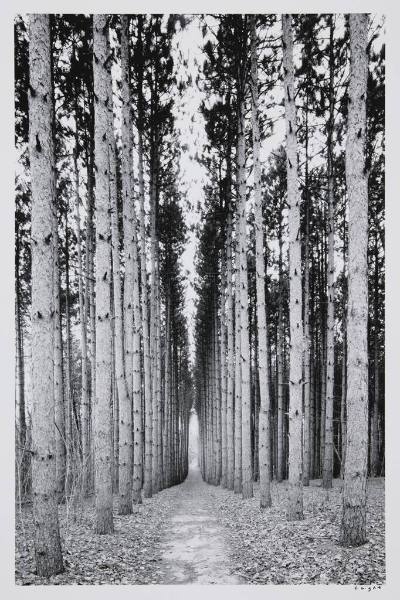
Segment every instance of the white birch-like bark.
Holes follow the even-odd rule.
[[[286,147],[287,181],[289,212],[289,274],[290,286],[289,290],[290,304],[289,308],[290,318],[290,358],[289,381],[289,488],[288,519],[293,520],[303,519],[302,447],[302,385],[303,381],[302,370],[303,344],[301,266],[300,217],[300,197],[298,179],[297,128],[294,86],[293,40],[291,15],[284,14],[282,18],[283,40],[283,58],[286,134]]]
[[[258,107],[258,82],[257,47],[256,16],[251,16],[251,89],[252,111],[253,151],[254,195],[254,215],[256,250],[256,279],[258,354],[258,368],[260,392],[259,433],[259,467],[260,489],[260,508],[271,506],[270,480],[271,465],[270,438],[270,397],[267,346],[267,331],[265,293],[265,275],[264,244],[261,185],[260,146],[260,137]]]
[[[29,116],[29,149],[31,173],[32,199],[31,229],[32,277],[32,433],[32,488],[35,537],[34,545],[36,566],[38,575],[46,577],[62,572],[64,568],[60,541],[56,487],[56,459],[54,393],[54,321],[55,315],[54,292],[54,257],[55,249],[53,212],[55,197],[54,179],[53,114],[51,64],[50,15],[30,15],[29,73],[30,77]]]
[[[95,531],[100,534],[111,533],[113,529],[112,466],[112,422],[110,417],[111,395],[111,377],[112,361],[111,350],[112,342],[110,294],[111,266],[111,245],[109,203],[109,167],[108,163],[109,123],[108,111],[111,101],[109,90],[107,67],[108,59],[108,19],[106,15],[94,14],[93,19],[93,58],[95,113],[95,156],[96,176],[95,199],[96,223],[96,392],[93,419],[93,428],[95,463]]]
[[[347,416],[346,459],[344,473],[343,506],[341,533],[341,542],[347,546],[358,546],[366,541],[366,497],[368,442],[368,357],[367,334],[368,310],[368,280],[367,257],[368,235],[368,194],[367,173],[365,168],[366,130],[366,103],[368,68],[367,48],[368,14],[351,14],[349,18],[350,26],[350,69],[348,123],[348,129],[346,145],[346,178],[349,208],[348,259],[348,311],[347,334]]]

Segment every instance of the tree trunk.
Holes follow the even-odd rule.
[[[87,201],[88,205],[87,210],[86,249],[86,267],[87,275],[86,298],[86,309],[88,312],[87,318],[90,325],[90,341],[89,345],[90,367],[90,391],[89,414],[89,450],[90,454],[89,485],[91,491],[93,488],[93,444],[92,433],[93,427],[92,418],[95,394],[96,359],[95,336],[95,296],[94,263],[95,241],[95,235],[93,219],[94,203],[94,152],[93,147],[94,141],[92,132],[90,132],[88,139],[88,144],[86,160],[87,162],[87,176],[88,194]],[[90,110],[93,111],[93,102],[91,99],[90,104]]]
[[[305,211],[305,222],[304,275],[304,387],[304,419],[303,442],[303,485],[308,486],[310,477],[310,377],[311,373],[310,364],[310,334],[309,315],[310,311],[309,304],[310,291],[309,278],[309,237],[310,203],[308,163],[309,159],[308,152],[309,137],[308,126],[308,97],[307,95],[306,105],[305,128],[305,200],[306,204]]]
[[[16,344],[17,398],[16,415],[18,415],[18,439],[19,448],[17,454],[19,466],[19,500],[22,501],[22,493],[26,490],[27,480],[27,450],[26,446],[27,438],[25,397],[25,371],[23,326],[22,322],[21,305],[20,255],[19,225],[16,221],[16,245],[15,268],[16,272],[15,276],[16,322]],[[59,397],[56,392],[58,391],[57,368],[57,336],[55,342],[55,382],[56,424],[58,415],[57,410],[59,407],[57,401]],[[63,432],[63,420],[59,419],[58,424],[60,428],[56,433],[56,444],[57,452],[60,450],[59,445],[59,441]],[[60,498],[59,489],[63,495],[65,472],[62,473],[61,487],[59,484],[59,472],[57,472],[57,494]],[[59,311],[54,322],[59,324]],[[65,446],[64,448],[64,472],[65,470]],[[62,465],[61,458],[58,464]],[[64,445],[64,438],[62,442]]]
[[[82,428],[81,432],[82,454],[82,478],[81,489],[84,498],[87,494],[89,459],[88,434],[88,400],[87,377],[87,357],[86,314],[84,300],[83,273],[82,248],[80,217],[79,178],[78,157],[78,135],[77,108],[75,100],[75,146],[73,154],[74,155],[75,199],[75,215],[77,246],[78,268],[78,285],[79,307],[80,334],[81,356],[81,414]]]
[[[284,430],[284,401],[283,378],[283,364],[284,342],[283,313],[283,301],[282,297],[283,291],[282,252],[283,241],[282,238],[282,207],[281,205],[279,227],[279,287],[278,310],[277,341],[277,405],[277,481],[281,482],[284,476],[284,440],[283,436]]]
[[[95,115],[95,164],[97,168],[96,175],[96,232],[97,236],[96,251],[96,397],[94,408],[95,491],[95,531],[100,534],[111,533],[113,529],[112,465],[112,425],[110,417],[111,389],[111,349],[110,286],[111,269],[109,201],[108,152],[109,139],[108,106],[113,101],[110,97],[108,80],[111,75],[104,65],[108,63],[108,19],[106,15],[94,14],[93,19],[93,31]]]
[[[242,489],[242,416],[241,401],[242,397],[241,374],[241,347],[240,324],[241,313],[240,298],[240,258],[238,237],[239,233],[238,223],[236,223],[235,280],[235,297],[234,301],[235,305],[235,383],[234,387],[235,399],[234,434],[234,493],[241,493]]]
[[[57,483],[57,496],[59,503],[63,500],[65,493],[66,465],[66,440],[64,402],[63,376],[62,343],[61,317],[60,300],[60,280],[58,242],[58,224],[57,209],[55,206],[54,211],[54,244],[55,248],[54,257],[54,297],[55,301],[54,344],[54,393],[55,413],[56,435],[56,461]]]
[[[325,440],[323,474],[323,489],[328,489],[332,488],[333,470],[333,421],[334,399],[334,366],[335,362],[334,343],[334,326],[335,322],[334,307],[335,294],[334,279],[335,266],[334,261],[334,185],[333,162],[333,139],[335,98],[334,97],[334,33],[333,16],[330,14],[330,28],[329,81],[329,114],[327,147],[328,159],[327,169],[328,173],[328,241],[327,294],[328,298],[327,313],[326,372],[326,397],[325,420]]]
[[[293,53],[292,20],[290,15],[282,15],[283,37],[283,54],[285,98],[287,173],[287,178],[289,213],[289,269],[290,291],[290,359],[289,388],[289,493],[288,518],[292,520],[298,520],[303,518],[302,447],[302,368],[303,342],[302,307],[301,264],[300,229],[300,197],[298,183],[297,132],[296,112],[294,90],[294,74]]]
[[[234,338],[233,324],[234,316],[234,307],[233,296],[232,273],[232,214],[230,205],[228,209],[227,224],[226,258],[227,264],[227,298],[226,302],[227,310],[227,418],[227,488],[233,491],[234,483],[234,461],[235,457],[234,440]]]
[[[366,122],[366,102],[368,67],[367,52],[368,14],[351,14],[349,18],[350,22],[350,67],[348,132],[346,146],[346,179],[349,203],[348,276],[347,372],[347,424],[346,457],[343,494],[343,510],[341,534],[342,545],[357,546],[366,542],[366,497],[368,442],[368,355],[367,338],[368,292],[367,250],[368,240],[368,198],[367,175],[365,168]]]
[[[259,467],[260,489],[260,508],[271,506],[270,478],[271,474],[270,429],[270,397],[269,376],[267,358],[267,326],[266,319],[265,286],[264,240],[261,189],[260,144],[259,118],[258,111],[258,82],[257,49],[256,16],[251,16],[251,86],[252,108],[253,154],[254,186],[254,215],[256,246],[256,277],[258,361],[258,368],[260,395],[259,434]]]
[[[342,479],[344,476],[344,470],[346,455],[346,394],[347,374],[346,370],[347,338],[347,313],[345,289],[343,289],[342,298],[342,363],[341,392],[341,408],[340,412],[341,434],[341,469],[340,474]],[[346,278],[346,229],[345,210],[344,208],[343,223],[343,286],[345,286]]]
[[[371,452],[370,469],[372,478],[379,476],[379,445],[378,430],[379,408],[379,329],[379,264],[378,241],[378,236],[376,231],[375,236],[375,250],[374,254],[375,262],[374,285],[374,372],[374,384],[373,403],[371,423],[371,444],[370,442]]]
[[[217,461],[216,468],[216,485],[221,484],[222,462],[222,401],[221,378],[221,368],[220,347],[218,341],[218,310],[216,294],[215,295],[214,323],[215,365],[216,402],[217,416],[217,436],[216,440],[217,444],[217,452],[216,457]]]
[[[141,302],[142,324],[143,350],[144,385],[145,429],[144,485],[143,492],[144,496],[148,498],[152,495],[151,479],[152,457],[152,420],[151,369],[149,336],[148,303],[147,275],[146,258],[145,214],[144,203],[145,192],[143,170],[143,93],[142,89],[143,81],[142,31],[143,23],[143,16],[138,14],[138,112],[138,167],[139,187],[140,209],[140,242]]]
[[[251,439],[251,407],[250,384],[250,361],[249,342],[248,297],[247,253],[246,230],[246,180],[245,157],[245,107],[244,84],[243,75],[238,83],[241,88],[239,105],[238,126],[238,160],[237,164],[238,184],[238,221],[240,265],[239,273],[240,285],[240,345],[241,371],[241,403],[242,417],[241,421],[242,429],[242,490],[243,498],[249,498],[253,496],[252,466]]]
[[[74,453],[73,448],[72,392],[71,377],[71,337],[70,314],[70,300],[69,261],[69,242],[68,219],[68,207],[67,205],[65,216],[65,309],[66,335],[66,346],[65,351],[66,355],[65,368],[65,383],[66,387],[65,394],[65,427],[66,449],[66,480],[65,484],[67,497],[70,494],[73,482],[73,457]]]
[[[49,15],[30,15],[30,42],[29,55],[30,77],[29,116],[29,146],[32,193],[31,236],[32,268],[32,475],[33,511],[35,530],[35,557],[38,576],[47,577],[64,571],[59,529],[57,502],[56,456],[54,394],[54,321],[55,315],[54,292],[54,253],[59,250],[55,247],[53,214],[55,199],[54,178],[53,115],[51,63],[50,22]]]
[[[221,411],[221,465],[222,469],[221,476],[221,483],[222,487],[227,487],[227,368],[226,345],[226,333],[227,331],[226,318],[226,257],[223,250],[223,258],[221,261],[221,311],[220,326],[221,330],[220,337],[220,367]]]

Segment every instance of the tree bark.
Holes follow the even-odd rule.
[[[293,40],[292,31],[292,20],[290,15],[282,15],[283,39],[283,53],[286,131],[287,177],[289,214],[289,268],[290,290],[290,358],[289,389],[289,490],[288,519],[293,520],[303,519],[302,447],[302,366],[303,344],[302,307],[300,227],[300,197],[298,183],[297,128],[294,89]]]
[[[365,165],[366,127],[366,102],[368,67],[367,52],[368,14],[351,14],[349,18],[350,24],[350,68],[348,130],[346,145],[346,178],[349,206],[348,273],[347,376],[347,424],[346,459],[344,477],[341,541],[344,546],[358,546],[366,541],[366,497],[368,442],[368,349],[367,345],[368,289],[367,252],[368,238],[368,197],[367,174]]]
[[[48,577],[64,571],[59,530],[57,496],[54,391],[54,321],[55,315],[54,292],[54,255],[55,251],[53,210],[55,199],[54,179],[53,114],[51,66],[50,15],[30,15],[30,40],[29,57],[30,79],[29,112],[29,146],[32,193],[31,234],[32,270],[32,473],[33,513],[35,529],[35,557],[38,576]]]
[[[241,88],[238,120],[238,162],[237,166],[238,182],[238,219],[240,268],[239,272],[240,286],[240,347],[241,369],[241,403],[242,417],[241,421],[242,429],[242,492],[243,498],[249,498],[253,496],[252,466],[251,439],[251,417],[250,370],[248,296],[247,253],[246,230],[246,204],[245,141],[245,110],[244,77],[241,73],[239,84]]]
[[[75,100],[75,143],[74,154],[75,200],[75,215],[77,246],[78,268],[78,285],[79,307],[80,335],[81,357],[81,416],[82,428],[81,432],[82,454],[82,478],[81,489],[84,498],[87,494],[89,459],[88,432],[88,400],[87,377],[87,354],[86,315],[84,299],[83,272],[82,249],[80,218],[79,176],[78,159],[79,148],[78,145],[78,131],[77,108]],[[75,88],[75,94],[77,93]]]
[[[93,63],[95,104],[95,146],[96,186],[95,194],[96,202],[96,381],[96,399],[94,407],[95,494],[95,531],[100,534],[111,533],[113,529],[112,466],[112,423],[110,417],[111,391],[111,308],[110,304],[111,252],[110,240],[108,153],[109,138],[108,107],[112,100],[109,94],[108,80],[110,76],[105,67],[108,61],[108,19],[106,15],[94,14],[93,19],[93,47],[94,59]]]
[[[227,310],[227,418],[227,488],[233,491],[234,483],[234,461],[235,457],[234,440],[234,374],[235,370],[234,361],[234,333],[233,329],[234,315],[233,287],[232,282],[232,214],[230,205],[228,209],[227,224],[226,257],[227,265],[227,298],[226,302]]]
[[[329,113],[327,146],[328,162],[327,168],[328,174],[328,239],[327,296],[328,301],[327,312],[326,373],[326,396],[325,419],[325,440],[323,474],[323,489],[332,489],[333,469],[333,420],[334,398],[334,366],[335,362],[334,341],[334,324],[335,320],[334,307],[335,296],[334,275],[335,268],[334,255],[334,184],[333,161],[333,140],[334,118],[334,33],[333,16],[330,14],[330,41],[329,64]]]
[[[242,396],[241,375],[241,347],[240,324],[241,313],[240,298],[240,262],[239,243],[238,238],[239,234],[237,221],[236,226],[235,279],[235,296],[234,300],[235,306],[235,379],[234,390],[235,396],[234,437],[234,493],[241,493],[242,489],[242,415],[241,400]]]
[[[261,189],[260,142],[260,137],[258,107],[258,82],[257,49],[256,16],[251,16],[251,86],[252,108],[253,154],[254,188],[254,218],[256,245],[256,265],[257,331],[258,368],[260,397],[259,430],[259,467],[260,489],[260,508],[271,507],[270,479],[271,475],[270,428],[270,393],[267,354],[267,331],[265,293],[265,277],[264,240]]]
[[[309,163],[308,148],[309,142],[308,119],[308,95],[306,100],[305,133],[305,201],[306,205],[305,210],[304,271],[304,387],[304,418],[303,441],[303,485],[308,486],[310,477],[310,380],[311,376],[310,361],[310,326],[309,322],[310,310],[309,304],[310,292],[309,273],[310,269],[309,250],[310,203],[309,184]]]
[[[227,325],[226,324],[226,256],[223,249],[223,256],[221,262],[221,311],[220,326],[221,330],[220,337],[220,378],[221,398],[221,483],[222,487],[227,487],[227,367],[226,344]]]
[[[284,429],[284,402],[283,379],[283,364],[284,342],[283,313],[283,301],[282,297],[283,291],[282,252],[283,241],[282,238],[282,205],[281,207],[279,220],[279,262],[278,266],[279,278],[278,318],[277,333],[277,405],[277,481],[281,482],[284,476],[284,441],[283,437]]]
[[[374,363],[374,385],[373,402],[371,422],[371,440],[370,445],[371,449],[370,470],[372,478],[379,476],[379,434],[378,430],[379,410],[379,394],[380,390],[379,379],[379,317],[379,264],[378,235],[375,231],[375,246],[374,257],[375,261],[374,278]]]

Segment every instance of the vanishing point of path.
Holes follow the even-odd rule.
[[[177,487],[170,519],[166,524],[161,545],[162,560],[159,571],[161,584],[238,584],[242,583],[239,577],[230,574],[230,562],[226,540],[224,538],[222,527],[218,522],[213,510],[212,487],[203,482],[198,468],[192,467],[185,482]]]

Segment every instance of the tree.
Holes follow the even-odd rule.
[[[329,15],[329,24],[330,37],[329,46],[329,113],[327,143],[327,149],[328,159],[327,164],[328,186],[328,239],[327,292],[328,305],[327,310],[326,388],[325,441],[323,472],[323,487],[329,490],[332,486],[333,470],[333,423],[334,389],[335,346],[334,333],[334,308],[335,297],[334,274],[335,270],[334,251],[334,212],[335,204],[334,199],[333,147],[334,113],[335,104],[334,89],[334,26],[333,15]]]
[[[245,168],[246,151],[245,128],[245,96],[247,33],[247,16],[241,17],[237,29],[237,33],[239,41],[239,56],[237,85],[238,103],[238,131],[237,154],[238,222],[239,273],[240,287],[240,349],[241,371],[241,396],[242,418],[242,490],[243,498],[253,497],[252,467],[251,460],[251,442],[250,421],[251,417],[250,394],[250,364],[249,341],[248,306],[247,246],[246,239],[246,174]]]
[[[260,149],[260,139],[258,105],[258,80],[256,19],[253,15],[251,19],[251,88],[252,110],[254,189],[254,220],[256,243],[257,328],[258,350],[258,368],[260,392],[259,443],[260,479],[260,506],[263,508],[271,505],[270,482],[270,399],[269,375],[267,361],[267,328],[266,321],[264,243],[261,195],[261,174],[259,153]]]
[[[109,167],[108,158],[109,136],[109,106],[112,100],[108,80],[111,76],[107,37],[109,24],[107,16],[95,14],[93,18],[93,59],[95,110],[95,160],[96,176],[95,199],[96,223],[96,395],[94,409],[95,494],[95,504],[96,508],[95,533],[104,534],[113,532],[112,475],[112,425],[110,417],[111,387],[111,308],[110,304],[111,252],[111,243],[109,201]]]
[[[121,177],[122,189],[125,266],[124,293],[124,329],[125,361],[121,365],[118,373],[120,422],[120,454],[119,475],[120,497],[119,510],[120,514],[132,514],[132,491],[133,457],[132,418],[133,382],[133,330],[134,322],[133,313],[134,259],[133,196],[131,172],[132,168],[132,125],[130,95],[129,45],[129,20],[127,16],[123,16],[121,26],[121,61],[122,83],[122,128]],[[119,254],[119,244],[117,244],[115,252]]]
[[[302,365],[303,341],[302,308],[301,265],[300,227],[300,199],[298,183],[297,130],[294,84],[293,48],[292,21],[291,15],[282,15],[284,84],[285,102],[287,175],[287,181],[289,212],[289,268],[290,290],[290,362],[289,385],[289,493],[288,518],[294,520],[303,519],[302,458]]]
[[[346,178],[349,207],[348,260],[347,372],[347,415],[346,460],[344,473],[343,506],[341,532],[341,543],[347,546],[357,546],[366,542],[366,494],[368,447],[368,363],[367,340],[368,297],[367,258],[368,234],[368,186],[366,166],[366,102],[368,67],[367,52],[368,14],[351,14],[349,18],[350,28],[350,80],[349,87],[348,128],[346,146]]]
[[[53,280],[54,276],[54,253],[58,250],[54,246],[54,210],[55,200],[54,173],[53,120],[50,25],[49,15],[30,15],[30,40],[29,63],[30,73],[29,90],[29,149],[31,170],[32,204],[31,246],[32,250],[32,443],[32,473],[33,509],[35,528],[35,557],[38,575],[47,577],[64,571],[59,529],[56,489],[56,465],[54,417],[54,323],[55,313]]]

